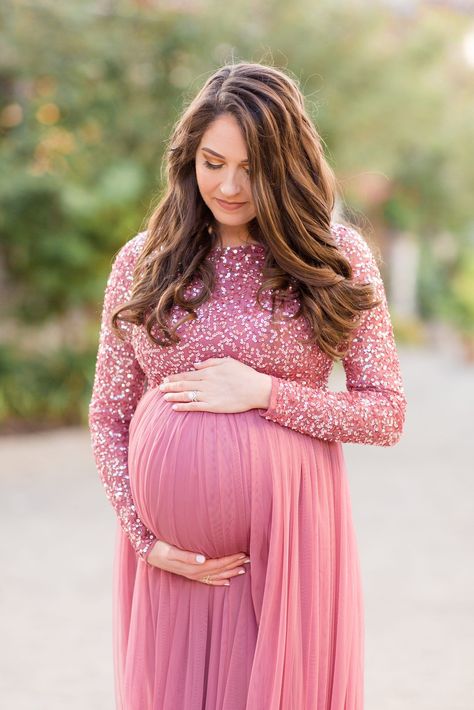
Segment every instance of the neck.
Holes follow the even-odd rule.
[[[251,243],[256,243],[251,237],[245,225],[231,226],[227,225],[217,224],[211,228],[216,234],[216,243],[220,246],[226,247],[229,246],[239,246]]]

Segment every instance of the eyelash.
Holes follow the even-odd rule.
[[[203,164],[208,168],[214,170],[218,169],[222,167],[221,165],[215,165],[206,160],[205,159]],[[249,170],[245,168],[244,169],[248,176],[249,173]]]

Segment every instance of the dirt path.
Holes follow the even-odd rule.
[[[474,576],[471,551],[474,529],[472,502],[474,495],[472,418],[474,391],[474,368],[461,365],[452,358],[421,351],[400,351],[409,405],[404,437],[394,448],[345,445],[346,456],[363,574],[366,616],[366,710],[471,710],[474,696]],[[112,555],[115,529],[115,516],[104,494],[92,461],[88,431],[71,429],[47,433],[1,438],[0,511],[2,573],[0,579],[1,606],[0,693],[3,708],[17,710],[113,710],[111,618]],[[332,388],[342,387],[341,372],[336,371],[331,379]]]

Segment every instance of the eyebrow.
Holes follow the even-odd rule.
[[[224,159],[226,158],[215,151],[211,149],[206,147],[202,147],[201,150],[210,153],[219,158]],[[244,159],[246,160],[240,161],[243,163],[248,163],[248,159]]]

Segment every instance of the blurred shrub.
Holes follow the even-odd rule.
[[[392,315],[391,319],[397,344],[403,344],[413,346],[426,344],[426,340],[425,325],[421,319],[413,318],[402,318]]]
[[[0,345],[0,423],[9,421],[70,422],[82,420],[90,390],[96,347],[90,334],[97,333],[100,304],[113,255],[125,241],[143,228],[153,195],[160,191],[162,153],[175,118],[216,67],[241,58],[286,66],[301,83],[309,112],[318,127],[348,203],[392,229],[409,229],[428,239],[435,230],[446,228],[456,236],[472,217],[473,160],[467,146],[473,145],[474,127],[472,120],[473,74],[458,51],[466,27],[462,16],[426,8],[408,23],[404,15],[370,4],[298,1],[291,3],[245,0],[226,7],[225,17],[217,0],[181,4],[119,0],[101,3],[4,2],[0,6],[0,298],[4,323]],[[424,317],[441,312],[452,274],[427,256],[421,276],[420,305]],[[461,272],[452,282],[446,315],[465,323],[470,317],[469,272]],[[48,353],[24,347],[30,329],[64,318],[63,336]],[[70,338],[67,315],[80,311],[85,315],[84,337]],[[382,190],[363,188],[359,178],[367,173],[383,177]],[[404,326],[406,333],[415,336],[416,325]],[[21,345],[15,342],[19,330],[23,334]]]
[[[448,320],[454,323],[463,334],[469,335],[474,337],[474,249],[462,251],[460,254],[450,281],[446,298],[443,302],[442,312]]]
[[[96,352],[95,349],[83,351],[63,349],[41,358],[19,352],[12,346],[0,346],[0,420],[3,424],[2,430],[6,431],[27,428],[38,423],[42,428],[56,425],[86,423],[90,390],[92,385],[91,380]]]

